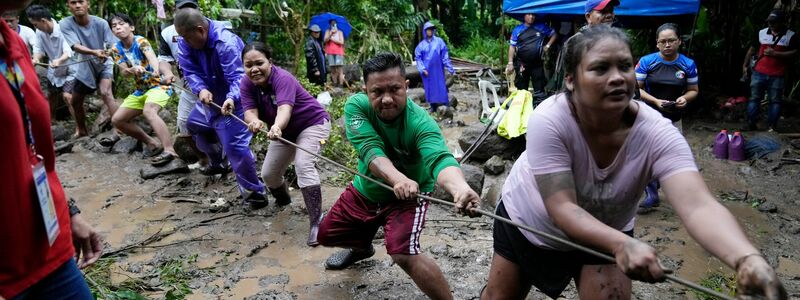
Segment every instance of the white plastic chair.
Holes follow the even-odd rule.
[[[481,98],[482,110],[480,118],[487,118],[491,116],[492,112],[491,108],[489,106],[489,93],[486,91],[491,91],[494,107],[499,107],[501,103],[500,102],[497,93],[497,91],[501,86],[492,82],[493,81],[500,83],[489,68],[487,74],[491,79],[492,81],[485,80],[480,77],[484,74],[484,70],[479,71],[476,75],[478,78],[478,85],[480,93]]]

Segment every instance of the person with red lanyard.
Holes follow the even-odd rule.
[[[55,157],[48,104],[41,90],[31,58],[23,41],[4,21],[0,21],[0,74],[3,78],[0,82],[0,127],[5,131],[0,137],[0,157],[0,190],[4,191],[0,203],[0,239],[5,247],[0,247],[0,299],[94,299],[79,269],[91,265],[99,258],[103,248],[101,238],[81,216],[76,207],[68,207],[65,194],[55,170]],[[23,9],[31,1],[2,1],[0,5],[0,12]]]

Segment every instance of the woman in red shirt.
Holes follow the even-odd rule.
[[[326,30],[324,38],[324,49],[326,56],[326,60],[330,67],[331,73],[331,80],[335,86],[340,86],[345,84],[345,78],[343,70],[344,60],[344,44],[345,40],[343,32],[337,28],[337,24],[335,20],[329,20],[330,27]]]
[[[93,299],[91,294],[78,268],[90,265],[99,258],[103,247],[100,237],[80,216],[78,210],[69,210],[64,192],[55,170],[55,160],[48,102],[43,94],[27,48],[21,39],[4,21],[0,21],[0,89],[0,128],[5,129],[0,139],[0,185],[3,195],[0,199],[0,245],[0,299]],[[23,9],[31,1],[1,1],[0,12]],[[82,255],[77,263],[74,257]]]

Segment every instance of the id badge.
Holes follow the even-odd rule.
[[[40,157],[37,162],[32,167],[35,186],[38,198],[38,202],[42,213],[45,228],[47,233],[49,243],[51,247],[58,236],[60,230],[55,208],[50,189],[44,165]]]

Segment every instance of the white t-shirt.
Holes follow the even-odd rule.
[[[51,34],[45,32],[37,29],[36,32],[36,44],[33,48],[33,53],[46,55],[50,61],[60,58],[65,53],[69,56],[71,56],[73,52],[61,32],[60,25],[53,19],[53,30]],[[76,67],[74,64],[69,66],[54,68],[48,68],[47,79],[55,86],[60,87],[74,75]],[[70,63],[68,61],[64,63]]]
[[[30,52],[34,47],[35,49],[37,41],[36,39],[36,35],[35,31],[31,28],[23,25],[18,25],[18,29],[17,31],[20,36],[28,48]]]
[[[554,225],[545,207],[534,176],[572,170],[575,185],[578,205],[600,221],[613,228],[623,231],[632,230],[639,200],[647,183],[656,179],[663,180],[675,174],[687,171],[697,171],[690,147],[678,130],[658,112],[641,102],[637,101],[639,108],[634,124],[613,162],[604,169],[598,167],[569,107],[568,99],[562,94],[557,94],[542,102],[531,115],[528,125],[526,151],[517,159],[503,187],[502,200],[511,219],[531,226],[539,230],[567,239],[566,235]],[[563,250],[573,250],[568,246],[552,241],[521,229],[524,236],[533,244],[546,249]]]

